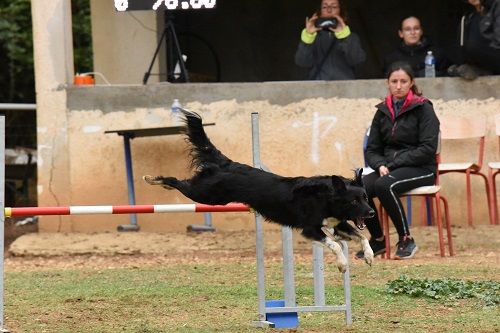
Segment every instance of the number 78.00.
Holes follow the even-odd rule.
[[[181,9],[201,9],[202,7],[210,9],[210,8],[214,8],[216,4],[216,0],[180,0],[182,1],[176,0],[157,0],[151,9],[156,10],[160,7],[163,2],[168,10],[172,10],[179,9],[179,1],[181,4]]]

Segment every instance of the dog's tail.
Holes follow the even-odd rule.
[[[191,143],[192,167],[197,169],[202,168],[205,163],[213,163],[217,165],[222,166],[231,161],[224,155],[211,143],[204,130],[201,116],[194,112],[187,110],[181,109],[186,126],[185,133],[187,136],[187,140]]]

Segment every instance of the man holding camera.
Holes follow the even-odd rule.
[[[306,17],[305,24],[305,28],[302,32],[298,48],[295,55],[295,62],[298,66],[310,68],[309,79],[314,80],[348,80],[355,79],[355,67],[365,61],[366,55],[361,45],[359,37],[355,33],[351,32],[349,27],[346,23],[346,15],[339,0],[322,0],[319,12],[315,13],[310,17]]]

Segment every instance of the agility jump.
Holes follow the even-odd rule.
[[[215,212],[250,212],[251,210],[247,205],[237,203],[225,205],[208,205],[194,203],[196,204],[171,204],[149,205],[126,205],[104,206],[78,206],[56,207],[5,207],[4,211],[5,217],[29,216],[48,215],[81,215],[104,214],[121,214],[144,213],[161,213],[184,212],[198,212],[202,213]]]
[[[333,312],[337,311],[345,313],[345,320],[347,325],[352,325],[351,294],[349,264],[342,275],[344,294],[344,304],[336,305],[327,305],[325,298],[323,247],[313,243],[314,305],[304,306],[297,305],[295,289],[292,232],[290,227],[282,227],[283,271],[284,301],[278,305],[273,301],[266,301],[265,280],[263,219],[259,214],[252,211],[248,206],[238,203],[223,205],[184,204],[144,205],[92,206],[42,207],[4,207],[4,193],[3,189],[4,177],[4,145],[0,143],[0,303],[0,331],[4,329],[4,248],[3,244],[4,236],[4,217],[44,215],[70,215],[103,214],[163,213],[178,212],[251,212],[255,213],[256,240],[257,282],[258,310],[258,319],[252,323],[256,327],[268,327],[293,328],[298,326],[297,312]],[[260,155],[258,121],[258,113],[252,113],[252,142],[254,167],[265,169],[260,160]],[[5,116],[0,113],[0,137],[5,138]],[[344,257],[348,258],[348,249],[347,242],[341,241]]]

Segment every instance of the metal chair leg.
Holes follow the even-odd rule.
[[[467,205],[467,210],[468,222],[469,226],[472,226],[473,222],[472,213],[472,201],[471,184],[470,169],[466,169],[466,185]]]
[[[493,175],[492,182],[492,196],[493,200],[494,216],[494,221],[497,226],[499,223],[499,218],[498,207],[496,191],[496,175],[499,173],[497,172]]]
[[[441,257],[445,257],[444,242],[442,226],[442,221],[440,201],[440,195],[438,191],[434,197],[436,201],[437,220],[436,223],[438,230],[438,236],[440,253]]]
[[[447,234],[448,244],[449,254],[450,256],[454,256],[453,244],[452,235],[451,224],[450,220],[448,202],[446,198],[442,196],[440,196],[440,200],[444,201],[443,202],[445,214],[445,219]]]
[[[491,189],[491,184],[488,178],[485,174],[481,173],[476,173],[482,177],[485,183],[486,194],[487,198],[488,210],[489,220],[491,225],[495,224],[495,218],[493,208],[493,195]]]
[[[386,210],[380,204],[381,210],[380,208],[381,214],[381,220],[383,231],[385,243],[386,251],[385,256],[386,260],[391,258],[390,251],[390,243],[389,222],[389,218]]]

